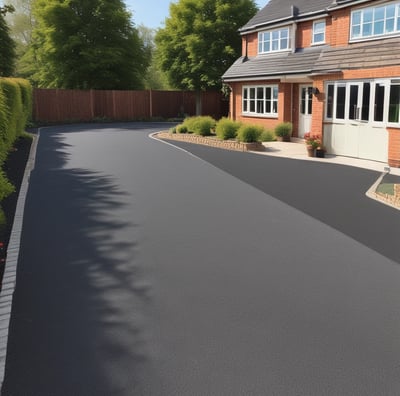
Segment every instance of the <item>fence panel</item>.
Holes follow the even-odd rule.
[[[74,90],[56,90],[56,98],[59,109],[59,118],[64,121],[89,121],[93,119],[93,111],[91,103],[90,91]]]
[[[152,117],[158,117],[169,118],[180,117],[184,114],[188,114],[191,115],[195,114],[195,103],[194,99],[193,92],[188,92],[184,91],[180,92],[174,91],[151,91],[152,113]]]
[[[100,90],[92,91],[91,90],[94,113],[94,119],[113,119],[115,116],[114,112],[113,99],[113,91]]]
[[[106,118],[112,120],[139,120],[149,119],[153,117],[170,118],[180,117],[184,114],[195,115],[196,109],[196,96],[194,92],[186,91],[118,91],[92,90],[85,91],[81,90],[41,89],[34,89],[34,110],[33,119],[38,122],[46,122],[57,123],[77,121],[92,121],[97,119]],[[228,114],[228,107],[219,92],[203,92],[202,97],[203,115],[210,115],[217,119]]]
[[[150,116],[150,103],[149,96],[150,96],[148,91],[113,91],[114,96],[115,116],[112,118],[119,120],[125,120],[148,119]]]

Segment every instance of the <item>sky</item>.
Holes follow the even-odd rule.
[[[165,18],[169,16],[169,5],[171,2],[171,0],[125,0],[126,5],[129,11],[133,12],[133,19],[136,26],[143,24],[147,27],[155,29],[164,26],[163,21],[164,23]],[[261,8],[267,4],[268,0],[256,0],[255,2],[258,7]]]

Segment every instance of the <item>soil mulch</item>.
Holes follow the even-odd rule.
[[[0,287],[1,287],[4,270],[7,249],[12,229],[18,197],[25,170],[26,164],[29,157],[32,139],[25,137],[21,137],[15,142],[13,150],[9,154],[7,159],[3,165],[3,170],[7,176],[8,179],[14,186],[16,190],[0,203],[5,215],[6,224],[0,226]]]

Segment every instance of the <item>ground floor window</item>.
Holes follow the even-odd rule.
[[[327,96],[325,116],[327,120],[331,120],[337,122],[362,122],[380,125],[394,124],[399,127],[400,121],[400,79],[384,79],[380,80],[350,81],[345,81],[327,82],[326,87]]]
[[[242,110],[243,114],[256,115],[262,115],[266,116],[277,117],[278,113],[278,85],[266,85],[262,86],[247,86],[243,87],[242,98]]]

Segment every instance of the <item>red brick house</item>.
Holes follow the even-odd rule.
[[[239,30],[242,37],[242,56],[223,74],[223,81],[231,87],[230,114],[232,119],[261,124],[270,128],[283,121],[291,121],[294,126],[294,136],[303,137],[305,132],[322,135],[328,153],[380,161],[395,167],[400,167],[400,1],[342,0],[272,0]]]

